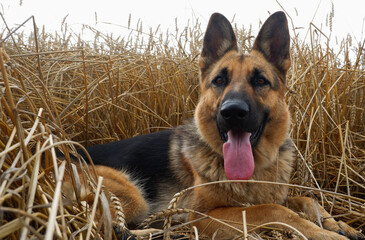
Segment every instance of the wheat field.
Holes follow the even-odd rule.
[[[8,36],[8,29],[0,29],[1,48],[0,107],[0,239],[94,239],[98,238],[111,239],[116,236],[111,230],[112,220],[106,217],[96,220],[96,216],[101,214],[109,196],[107,190],[98,192],[99,198],[95,206],[103,206],[98,210],[72,202],[63,196],[61,186],[65,169],[70,169],[70,159],[66,156],[75,152],[75,148],[114,141],[173,127],[192,117],[199,95],[199,73],[197,63],[204,33],[199,22],[192,25],[163,34],[151,29],[147,32],[142,31],[142,25],[133,28],[128,24],[131,34],[120,37],[109,36],[87,26],[94,34],[94,41],[86,41],[65,28],[58,33],[51,34],[38,29],[29,36],[18,31]],[[291,180],[290,194],[315,197],[335,218],[344,221],[360,231],[365,229],[365,69],[364,39],[359,45],[352,44],[351,38],[344,39],[334,51],[332,42],[326,41],[327,37],[313,25],[309,41],[303,42],[297,37],[292,37],[291,57],[292,65],[288,74],[288,91],[286,95],[292,117],[291,136],[295,143],[297,160]],[[150,218],[146,225],[156,219],[166,219],[165,231],[154,235],[151,239],[167,233],[187,235],[194,239],[205,238],[187,225],[171,225],[169,216],[189,210],[166,209],[166,211]],[[240,50],[247,53],[252,46],[254,38],[250,27],[244,28],[235,28]],[[253,239],[299,239],[292,235],[278,230],[268,229],[259,235],[248,232]],[[113,224],[118,226],[121,234],[128,232],[120,210],[120,217]],[[97,191],[102,184],[88,174],[90,183]],[[65,152],[66,160],[57,159],[55,149]],[[42,157],[48,165],[40,165]],[[355,57],[348,57],[351,51]]]

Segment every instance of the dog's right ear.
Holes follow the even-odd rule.
[[[210,66],[223,56],[226,52],[233,50],[237,50],[237,43],[235,35],[232,27],[228,19],[221,14],[215,12],[210,18],[206,32],[204,38],[203,47],[200,58],[199,63],[200,68],[202,72],[206,71]]]
[[[253,49],[262,53],[267,60],[275,66],[284,75],[284,77],[290,66],[290,55],[289,51],[290,47],[290,39],[287,19],[285,13],[280,11],[273,14],[266,20],[261,29],[256,39],[254,44]]]

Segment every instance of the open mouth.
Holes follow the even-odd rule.
[[[265,126],[266,124],[266,120],[267,118],[265,116],[264,120],[256,130],[257,131],[251,132],[251,135],[249,139],[252,146],[255,146],[258,142],[258,141],[262,134]],[[220,130],[218,126],[218,128],[220,136],[224,143],[228,141],[228,130],[227,132],[223,131]],[[230,131],[237,132],[245,132],[242,130],[232,130]]]
[[[255,166],[255,162],[253,154],[253,150],[254,146],[258,143],[266,125],[267,121],[267,115],[265,115],[262,122],[256,129],[246,130],[243,128],[237,128],[225,129],[225,131],[221,130],[218,124],[217,125],[221,138],[224,142],[223,149],[224,167],[227,178],[231,180],[246,180],[250,179],[254,172]]]

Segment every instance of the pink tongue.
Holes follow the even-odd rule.
[[[231,180],[248,180],[252,175],[254,171],[254,160],[251,146],[250,141],[250,137],[251,133],[243,132],[236,132],[228,131],[228,141],[223,144],[224,165],[226,176]]]

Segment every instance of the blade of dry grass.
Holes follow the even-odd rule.
[[[93,42],[85,41],[71,32],[65,22],[60,33],[37,32],[28,37],[21,33],[15,32],[10,35],[15,41],[4,39],[0,55],[1,74],[0,91],[0,209],[3,213],[0,218],[0,237],[26,238],[45,237],[49,225],[45,224],[53,218],[54,232],[48,232],[47,238],[76,238],[86,233],[93,237],[106,238],[110,227],[109,221],[88,222],[90,209],[64,199],[59,189],[60,176],[57,170],[60,163],[54,151],[64,151],[67,160],[66,169],[73,171],[68,154],[83,146],[108,142],[153,132],[179,125],[192,116],[198,99],[199,72],[197,63],[203,36],[199,21],[195,21],[184,28],[163,33],[159,30],[143,31],[140,21],[135,28],[128,24],[131,34],[123,38],[106,35],[91,27],[85,27],[85,31],[91,31],[96,35]],[[364,229],[365,215],[363,209],[365,202],[364,185],[365,153],[365,75],[364,40],[354,47],[349,39],[345,39],[336,50],[331,48],[333,44],[319,28],[311,24],[309,44],[301,41],[297,34],[293,37],[292,64],[287,81],[289,90],[286,96],[292,115],[292,127],[291,136],[297,149],[298,160],[289,186],[293,195],[309,194],[334,215],[357,229]],[[253,43],[251,28],[235,26],[235,30],[243,53],[249,51]],[[166,233],[173,231],[171,215],[159,216],[166,219]],[[172,211],[183,192],[174,196],[168,209]],[[96,186],[91,173],[85,168],[85,179]],[[126,229],[121,207],[118,221],[122,229]],[[45,169],[39,165],[39,158],[50,164]],[[99,201],[105,211],[105,199],[102,192]],[[203,238],[193,228],[186,233],[193,233],[198,238]],[[351,51],[355,52],[356,58],[349,57]],[[79,192],[75,179],[75,193]],[[277,184],[255,182],[251,184]],[[321,38],[326,40],[324,45],[320,42]]]

